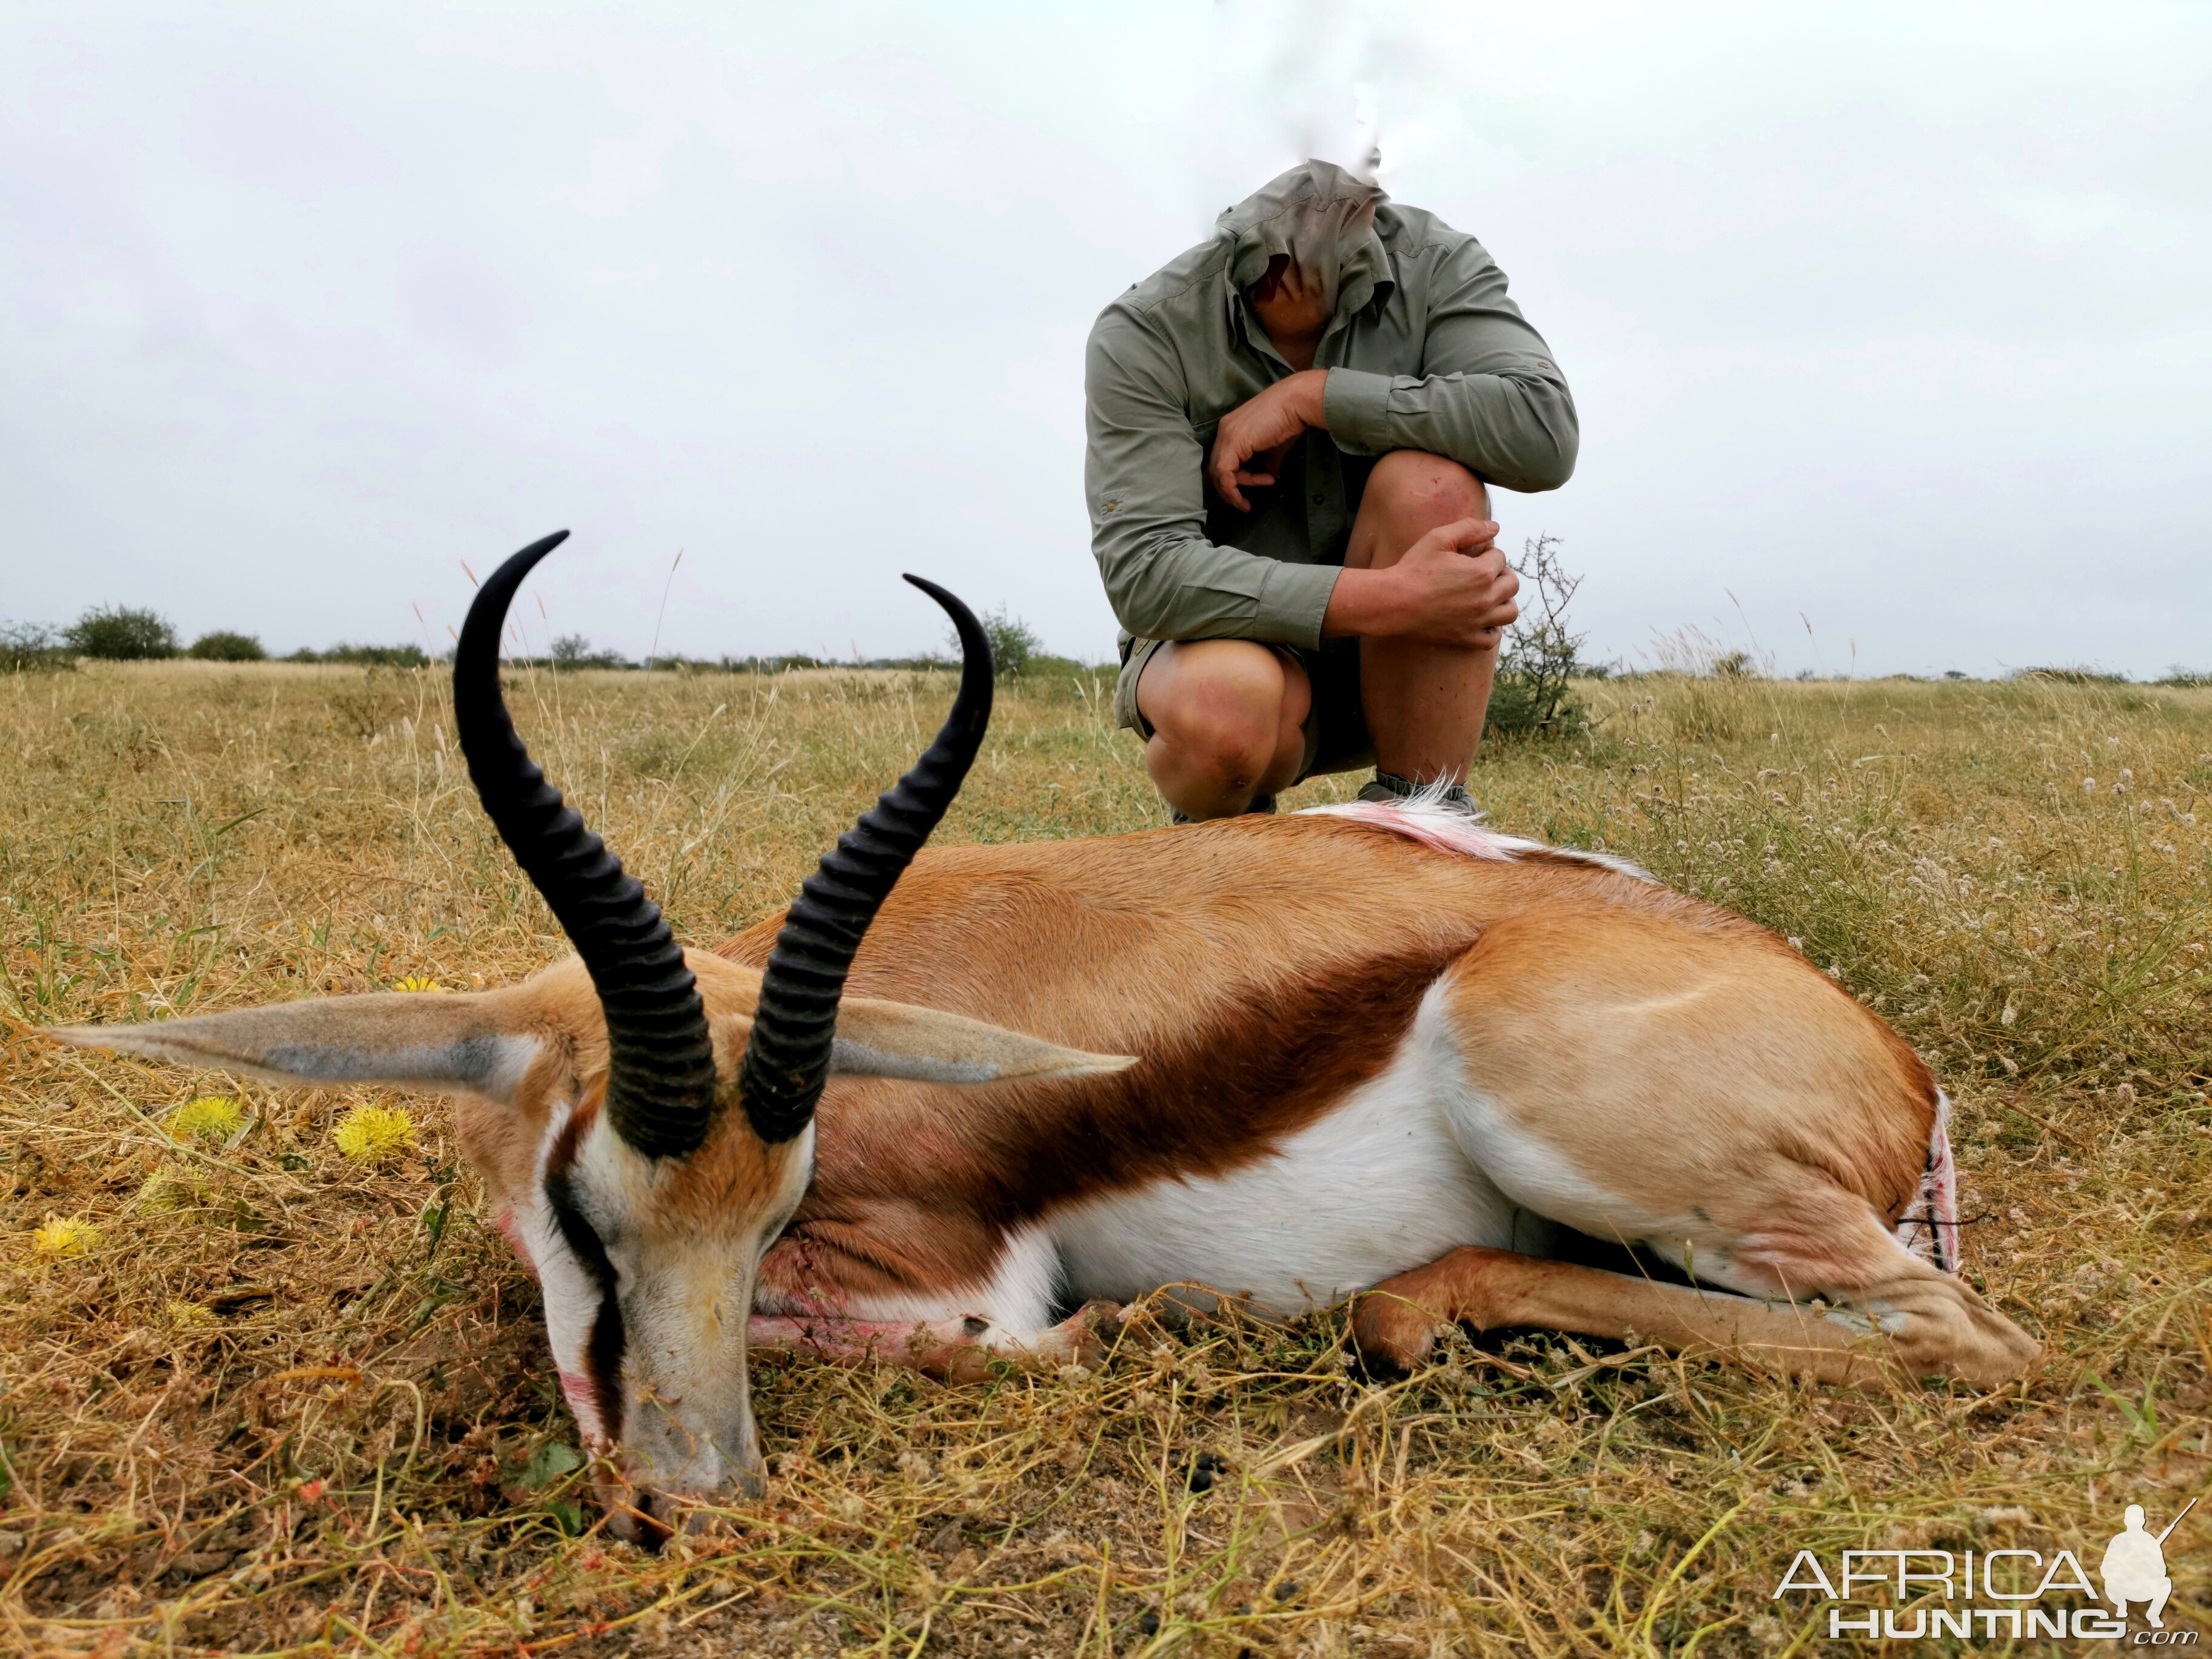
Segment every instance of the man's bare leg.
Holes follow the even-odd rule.
[[[1481,734],[1498,654],[1496,639],[1486,648],[1470,649],[1402,638],[1365,637],[1360,643],[1363,713],[1375,744],[1377,768],[1421,784],[1441,780],[1462,782]],[[1380,458],[1370,474],[1347,548],[1346,568],[1385,568],[1395,564],[1422,535],[1457,520],[1489,518],[1487,491],[1480,480],[1456,462],[1419,451],[1396,451]]]
[[[1146,768],[1168,805],[1194,820],[1231,816],[1246,811],[1256,796],[1275,793],[1294,781],[1304,754],[1303,723],[1311,705],[1311,688],[1304,667],[1269,647],[1249,641],[1213,640],[1165,643],[1147,661],[1135,690],[1138,708],[1155,732],[1146,748]]]

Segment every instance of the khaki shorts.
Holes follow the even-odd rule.
[[[1360,693],[1358,639],[1325,640],[1317,650],[1278,644],[1269,647],[1304,669],[1312,690],[1311,707],[1302,726],[1306,747],[1296,782],[1314,775],[1359,769],[1374,763],[1373,741],[1365,726]],[[1165,641],[1139,638],[1127,644],[1115,690],[1114,709],[1118,726],[1134,731],[1149,742],[1154,732],[1139,710],[1136,692],[1144,668]]]

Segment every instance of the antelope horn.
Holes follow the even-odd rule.
[[[963,674],[954,705],[937,737],[912,769],[846,833],[805,883],[790,908],[767,964],[739,1077],[742,1103],[757,1133],[771,1145],[793,1139],[811,1121],[830,1066],[837,1009],[847,973],[867,928],[899,877],[949,807],[981,746],[991,711],[994,670],[989,644],[976,618],[957,598],[933,582],[908,574],[904,579],[934,599],[950,615],[962,643]]]
[[[479,589],[459,636],[453,672],[456,728],[478,796],[501,839],[550,907],[587,969],[602,1006],[610,1047],[605,1108],[613,1129],[629,1146],[650,1158],[683,1158],[703,1142],[715,1107],[716,1078],[708,1027],[693,976],[659,908],[533,763],[512,723],[499,684],[499,641],[511,599],[531,568],[568,537],[562,530],[532,544],[509,558]]]

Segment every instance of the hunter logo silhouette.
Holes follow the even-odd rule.
[[[2161,1545],[2196,1503],[2194,1498],[2163,1531],[2154,1536],[2145,1530],[2146,1510],[2139,1504],[2129,1504],[2124,1512],[2124,1530],[2110,1540],[2100,1567],[2106,1597],[2113,1604],[2119,1617],[2125,1620],[2130,1601],[2146,1602],[2145,1614],[2151,1626],[2163,1630],[2162,1611],[2172,1591],[2172,1581],[2166,1571]]]

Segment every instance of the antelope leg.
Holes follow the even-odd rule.
[[[2020,1370],[2023,1357],[1979,1328],[1996,1320],[1966,1288],[1897,1253],[1899,1270],[1892,1282],[1853,1295],[1850,1304],[1821,1309],[1655,1281],[1488,1248],[1456,1249],[1429,1266],[1386,1280],[1359,1297],[1354,1317],[1355,1340],[1369,1357],[1409,1368],[1428,1357],[1439,1325],[1465,1323],[1480,1330],[1521,1326],[1617,1340],[1650,1340],[1674,1352],[1724,1355],[1763,1368],[1836,1383],[1864,1384],[1902,1374],[1945,1373],[1991,1387]]]
[[[1088,1307],[1059,1324],[1035,1333],[1015,1334],[975,1316],[927,1321],[869,1321],[832,1316],[755,1316],[749,1321],[748,1344],[753,1350],[780,1349],[818,1360],[848,1365],[880,1363],[905,1365],[950,1382],[988,1381],[994,1368],[1010,1364],[1024,1370],[1052,1372],[1072,1363],[1096,1366],[1104,1356],[1098,1328],[1111,1313]]]

